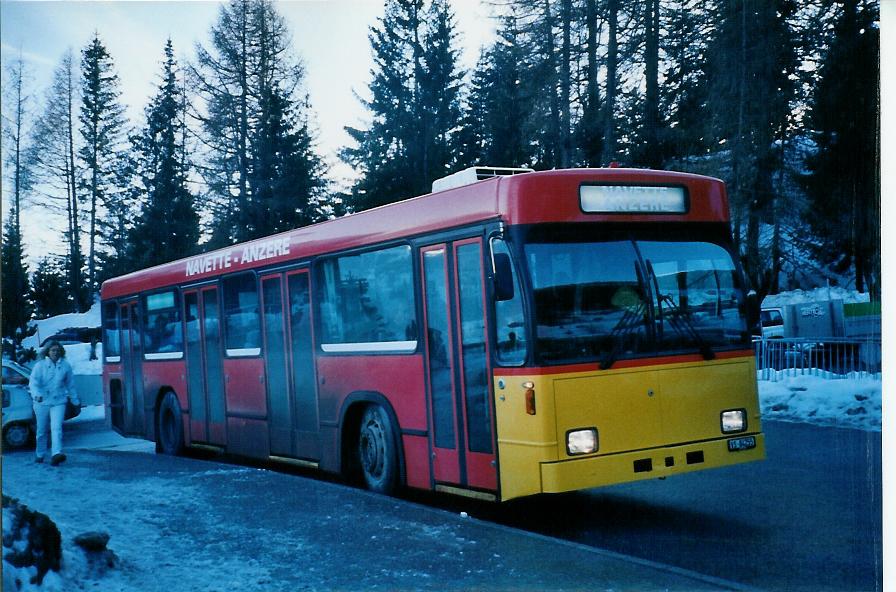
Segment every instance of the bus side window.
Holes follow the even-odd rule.
[[[497,337],[496,357],[498,362],[503,365],[512,366],[522,365],[526,360],[527,352],[527,345],[525,321],[518,275],[515,268],[511,266],[513,274],[513,297],[508,300],[495,300],[496,329]],[[495,237],[490,242],[493,256],[500,253],[510,257],[509,249],[503,239]]]
[[[144,298],[144,306],[146,311],[144,331],[144,340],[145,354],[177,354],[182,352],[182,333],[180,316],[181,310],[176,304],[176,295],[173,290],[149,295]]]
[[[389,352],[406,352],[416,350],[418,329],[415,314],[411,250],[409,246],[403,245],[372,251],[349,254],[321,261],[318,265],[317,305],[321,322],[321,348],[327,352],[370,351]]]
[[[112,359],[117,360],[120,355],[120,335],[118,319],[118,304],[114,301],[104,303],[102,311],[103,315],[102,325],[103,329],[103,340],[105,356],[108,359]]]
[[[261,342],[258,289],[254,273],[244,273],[225,279],[223,283],[225,338],[225,348],[229,356],[256,356],[260,354],[261,348]]]

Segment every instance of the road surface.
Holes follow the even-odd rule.
[[[846,591],[881,590],[882,574],[881,433],[766,420],[767,461],[568,494],[544,496],[495,505],[432,494],[406,493],[406,499],[465,512],[478,518],[682,568],[767,590]],[[67,425],[68,446],[111,446],[152,451],[152,443],[121,438],[104,430],[101,421]]]

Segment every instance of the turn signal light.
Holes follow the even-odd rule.
[[[536,415],[536,409],[535,392],[533,389],[529,389],[525,392],[526,404],[526,410],[527,414],[532,415]]]

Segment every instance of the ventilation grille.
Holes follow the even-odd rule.
[[[432,183],[432,192],[436,192],[467,185],[480,181],[499,176],[508,176],[517,174],[533,172],[533,169],[527,168],[493,167],[471,167],[436,180]]]

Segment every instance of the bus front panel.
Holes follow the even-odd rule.
[[[670,475],[764,459],[764,443],[760,421],[755,379],[755,366],[752,356],[742,355],[707,361],[701,360],[627,367],[607,371],[595,370],[525,375],[519,371],[496,378],[499,451],[503,500],[538,493],[556,493]],[[745,420],[744,428],[725,434],[722,413],[733,412]],[[592,431],[595,451],[576,449],[577,434],[585,434],[590,441]],[[534,391],[535,415],[529,414],[525,401],[527,387]]]

